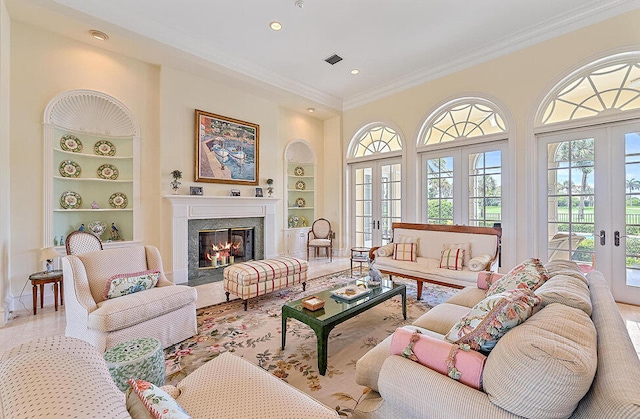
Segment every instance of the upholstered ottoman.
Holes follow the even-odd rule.
[[[305,291],[308,266],[307,261],[291,257],[279,257],[275,258],[235,264],[225,268],[223,274],[224,280],[223,285],[228,302],[230,294],[240,297],[244,302],[244,310],[247,310],[248,299],[259,296],[297,284],[302,283]]]
[[[163,349],[160,341],[154,338],[139,338],[122,343],[110,349],[104,353],[104,358],[110,373],[118,388],[122,391],[126,391],[129,387],[127,381],[129,378],[145,380],[159,387],[165,385],[165,366]]]

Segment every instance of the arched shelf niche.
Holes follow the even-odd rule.
[[[310,144],[301,138],[290,142],[285,149],[284,158],[286,164],[284,181],[285,189],[285,218],[284,222],[286,247],[287,254],[300,257],[306,254],[307,234],[315,218],[316,188],[317,184],[316,173],[316,155]]]
[[[101,237],[106,248],[132,245],[140,240],[140,225],[137,221],[140,204],[140,193],[139,180],[140,128],[131,111],[121,102],[108,94],[91,90],[71,90],[60,93],[49,102],[44,111],[43,155],[44,159],[44,214],[43,247],[58,246],[59,252],[64,253],[64,240],[69,233],[78,229],[82,223],[88,231],[89,224],[101,221],[107,226]],[[118,230],[117,240],[112,240],[111,230],[112,222]],[[76,198],[76,202],[64,200],[69,194]],[[77,203],[77,196],[81,197],[81,202]]]

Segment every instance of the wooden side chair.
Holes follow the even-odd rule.
[[[81,231],[74,231],[68,235],[65,241],[66,251],[67,255],[75,255],[99,250],[103,250],[103,248],[101,240],[93,234]]]
[[[327,256],[332,262],[332,248],[333,234],[330,222],[322,217],[313,222],[311,229],[308,233],[307,252],[307,260],[309,260],[309,253],[311,248],[313,248],[315,252],[315,257],[318,257],[320,247],[321,248],[325,248]]]

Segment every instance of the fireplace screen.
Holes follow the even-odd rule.
[[[254,259],[254,227],[249,228],[235,228],[211,230],[207,230],[198,232],[199,240],[199,267],[200,269],[225,267],[234,263],[249,261]]]

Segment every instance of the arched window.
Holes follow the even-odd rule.
[[[507,141],[507,129],[503,115],[497,106],[489,100],[478,97],[463,97],[448,102],[434,110],[426,119],[420,131],[416,147],[421,154],[422,181],[423,218],[427,223],[448,224],[466,224],[478,226],[491,226],[502,221],[502,204],[504,189],[502,179]]]
[[[621,55],[598,61],[569,75],[554,88],[550,92],[542,104],[537,120],[538,125],[567,121],[636,109],[640,109],[640,54],[621,54]]]
[[[349,185],[350,197],[350,219],[351,241],[357,246],[371,247],[379,243],[386,244],[392,239],[392,223],[402,221],[402,192],[403,188],[402,179],[402,159],[403,143],[400,135],[397,130],[381,123],[375,123],[364,126],[352,139],[347,154],[349,165],[350,181]]]
[[[385,125],[373,125],[362,132],[352,141],[351,150],[348,157],[355,158],[396,151],[402,151],[402,143],[400,138],[395,130]]]
[[[477,98],[460,98],[441,107],[433,113],[426,121],[422,129],[418,147],[434,144],[438,144],[456,140],[477,137],[506,132],[504,120],[493,104],[485,99]]]

